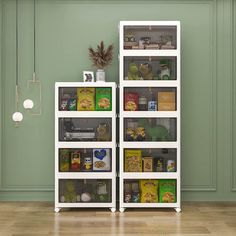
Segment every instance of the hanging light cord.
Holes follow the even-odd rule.
[[[18,66],[18,62],[19,64],[18,59],[18,0],[16,0],[16,102],[15,107],[17,112],[18,110],[18,106],[19,100],[18,91],[19,93],[18,88],[19,81]]]
[[[34,63],[34,68],[33,77],[33,81],[37,80],[36,79],[36,4],[35,0],[34,1],[34,21],[33,19],[34,25],[34,34],[33,32],[34,36],[33,35],[34,39],[34,59],[33,57]]]

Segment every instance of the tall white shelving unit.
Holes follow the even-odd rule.
[[[95,207],[110,208],[113,213],[116,209],[116,84],[112,82],[104,83],[100,82],[59,82],[55,84],[55,211],[59,212],[61,208],[84,208]],[[89,171],[85,172],[81,171],[60,171],[60,150],[69,150],[82,150],[86,149],[89,151],[96,149],[109,149],[111,157],[110,164],[110,171]],[[74,110],[76,111],[61,110],[59,109],[63,94],[76,93],[77,88],[106,88],[111,88],[112,100],[112,111],[82,111]],[[61,188],[63,187],[61,181],[73,180],[77,187],[80,188],[80,184],[84,181],[92,181],[96,183],[97,180],[103,181],[104,179],[109,185],[108,194],[110,195],[108,201],[101,201],[94,199],[88,201],[84,195],[86,201],[82,201],[81,193],[77,194],[76,200],[67,193],[67,199],[73,199],[72,202],[66,202]],[[80,129],[89,128],[85,126],[92,126],[96,128],[97,124],[102,123],[104,120],[109,122],[111,135],[110,141],[82,140],[65,139],[63,128],[65,125],[65,119],[74,121],[74,120],[78,119],[77,124]],[[85,132],[80,130],[74,136],[75,137],[79,137],[79,132]],[[94,121],[96,125],[92,125]],[[81,158],[81,166],[83,160]],[[96,188],[92,190],[96,192]],[[89,137],[90,133],[86,135]]]
[[[120,131],[119,129],[120,142],[120,212],[122,212],[127,208],[147,207],[156,208],[162,207],[167,208],[175,208],[176,212],[181,212],[180,177],[180,120],[180,22],[176,21],[121,21],[119,26],[120,30],[120,39],[119,54],[120,66],[119,71],[120,79]],[[160,189],[158,185],[158,202],[144,203],[140,201],[140,195],[138,202],[132,202],[132,199],[127,200],[125,194],[125,183],[131,181],[137,181],[142,180],[176,180],[176,200],[172,202],[160,202]],[[139,97],[142,92],[146,91],[147,96],[150,96],[147,92],[150,87],[155,92],[166,91],[174,92],[175,96],[175,109],[171,110],[143,111],[126,111],[124,106],[125,100],[125,92],[135,93],[139,92]],[[167,124],[167,128],[172,132],[174,138],[171,140],[160,141],[156,140],[132,141],[127,141],[126,134],[126,130],[129,125],[129,120],[135,127],[134,123],[142,118],[147,121],[153,119],[156,123],[155,119],[163,125]],[[139,150],[139,149],[146,152],[154,157],[152,160],[153,167],[151,172],[131,172],[125,170],[125,150]],[[129,64],[133,62],[140,68],[140,64],[152,64],[152,70],[154,78],[151,80],[130,80],[128,77]],[[159,156],[163,157],[163,165],[166,166],[170,156],[174,161],[175,171],[168,172],[165,170],[158,172],[155,166],[155,156]],[[170,74],[168,80],[157,76],[162,76],[158,70],[162,66],[167,66],[170,70]],[[150,41],[154,40],[153,49]],[[157,100],[157,107],[159,106]]]

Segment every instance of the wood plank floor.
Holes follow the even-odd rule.
[[[59,213],[54,213],[53,203],[43,202],[0,202],[0,236],[84,236],[97,235],[95,236],[122,235],[132,236],[136,235],[140,236],[159,235],[202,235],[236,236],[236,203],[188,202],[182,203],[182,213],[177,213],[172,209],[128,209],[123,213],[111,213],[108,209],[96,210],[90,209],[64,210]]]

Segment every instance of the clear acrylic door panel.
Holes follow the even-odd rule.
[[[124,141],[131,141],[135,142],[140,141],[140,142],[144,141],[152,142],[156,142],[165,141],[163,142],[172,141],[176,141],[176,137],[177,133],[176,128],[176,118],[124,118]]]
[[[177,202],[176,189],[176,179],[125,179],[124,182],[124,203],[175,203]]]
[[[111,111],[112,109],[112,88],[110,87],[60,87],[59,90],[59,100],[58,102],[60,111]]]
[[[59,202],[62,203],[85,203],[85,207],[86,207],[86,203],[100,203],[111,202],[112,200],[111,193],[111,183],[112,185],[111,179],[59,179]]]
[[[124,162],[124,172],[176,172],[177,168],[176,162],[177,160],[177,150],[174,148],[149,148],[151,149],[143,148],[138,148],[134,149],[126,148],[128,149],[124,149],[123,157],[124,159],[123,164]]]
[[[176,103],[177,91],[176,87],[125,87],[124,89],[124,93],[123,102],[124,100],[123,109],[125,111],[176,111]]]
[[[176,80],[177,76],[177,58],[175,57],[155,57],[151,56],[147,57],[141,56],[125,56],[124,59],[124,80]]]
[[[112,166],[112,150],[108,148],[78,148],[74,149],[66,148],[62,148],[64,149],[59,149],[59,156],[58,154],[59,162],[58,171],[61,172],[111,172]]]
[[[177,41],[177,26],[161,26],[147,25],[133,26],[129,25],[131,26],[124,26],[124,36],[123,34],[124,49],[131,50],[161,50],[159,49],[165,50],[176,49]]]
[[[98,141],[100,142],[111,141],[112,133],[112,128],[111,126],[112,122],[112,118],[59,118],[59,141]]]

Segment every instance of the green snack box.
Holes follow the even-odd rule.
[[[96,111],[111,111],[112,109],[112,99],[111,88],[107,87],[99,87],[101,88],[96,88]]]
[[[159,202],[162,203],[175,203],[176,201],[176,180],[170,180],[172,179],[164,180],[166,179],[162,179],[160,180],[159,181]]]

